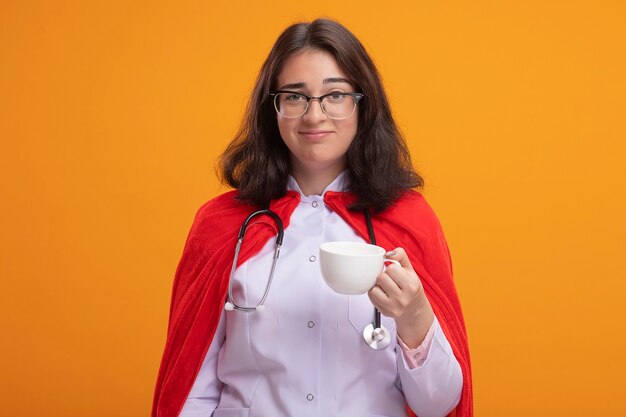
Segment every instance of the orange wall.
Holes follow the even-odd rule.
[[[623,1],[418,1],[405,3],[364,1],[267,2],[217,1],[5,1],[0,2],[0,259],[2,326],[1,402],[4,416],[146,416],[165,336],[171,280],[196,207],[221,190],[213,174],[214,161],[236,129],[258,68],[278,33],[290,22],[325,15],[341,20],[361,38],[380,68],[396,115],[427,184],[425,192],[444,224],[454,257],[456,277],[467,320],[473,358],[477,416],[549,416],[623,415],[626,404],[623,387],[626,378],[625,295],[626,285],[624,167],[626,132],[626,9]]]

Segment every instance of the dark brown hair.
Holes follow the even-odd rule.
[[[366,95],[359,103],[357,132],[347,152],[347,166],[349,190],[356,194],[357,200],[352,209],[370,208],[376,211],[381,211],[390,205],[404,190],[423,186],[423,180],[412,168],[409,152],[393,118],[377,69],[362,45],[355,36],[339,23],[325,19],[318,19],[310,23],[298,23],[287,28],[278,38],[262,67],[247,108],[245,118],[239,131],[220,158],[219,163],[219,175],[223,182],[239,190],[239,199],[264,207],[271,200],[285,195],[289,171],[290,154],[279,133],[276,114],[269,91],[276,88],[277,78],[286,60],[296,53],[309,49],[326,51],[334,57],[357,91]]]

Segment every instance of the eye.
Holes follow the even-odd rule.
[[[296,102],[304,100],[304,96],[294,93],[287,93],[285,97],[285,101],[292,102]]]
[[[342,101],[345,97],[345,93],[337,92],[331,92],[333,93],[329,93],[329,94],[327,97],[328,100],[333,103],[338,103]]]

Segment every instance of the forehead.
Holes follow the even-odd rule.
[[[313,86],[321,85],[325,79],[332,78],[348,78],[337,62],[333,55],[325,51],[317,50],[305,50],[291,56],[285,61],[277,78],[278,87],[288,84],[303,83],[310,87]]]

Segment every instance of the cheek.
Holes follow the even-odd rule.
[[[283,139],[284,140],[289,138],[293,130],[295,125],[295,121],[292,119],[284,119],[278,118],[277,123],[279,131],[280,134]]]
[[[353,120],[347,121],[341,129],[344,133],[346,140],[350,142],[350,144],[356,135],[358,126],[357,120],[356,118]]]

